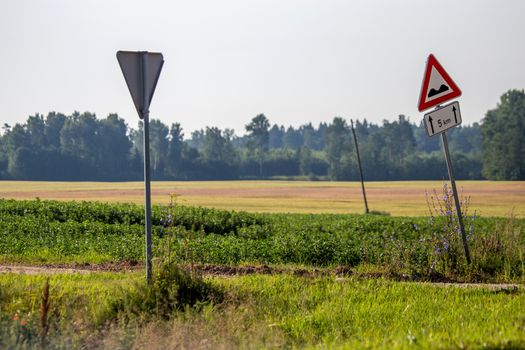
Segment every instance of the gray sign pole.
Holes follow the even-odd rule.
[[[164,61],[162,54],[153,52],[141,51],[117,51],[117,58],[135,106],[140,118],[143,119],[143,146],[144,168],[145,198],[145,220],[146,242],[146,275],[148,283],[151,283],[152,271],[152,263],[151,212],[150,166],[149,127],[149,110],[150,104]]]
[[[144,169],[145,195],[145,220],[146,242],[146,275],[148,284],[151,283],[152,273],[152,268],[151,264],[152,256],[151,250],[152,246],[151,239],[151,201],[150,178],[150,158],[149,135],[149,98],[147,95],[147,52],[141,52],[140,54],[142,84],[142,88],[143,110],[141,111],[144,123],[143,131]]]
[[[458,217],[458,221],[462,238],[467,264],[471,264],[471,259],[468,244],[464,226],[463,221],[459,199],[458,195],[450,156],[449,152],[448,143],[446,136],[446,132],[441,132],[441,138],[446,159],[447,167],[452,189],[455,202],[456,209]]]
[[[363,175],[361,163],[359,150],[356,135],[353,124],[353,120],[351,118],[351,127],[355,144],[358,163],[360,175],[362,191],[364,200],[365,208],[365,213],[368,214],[369,212],[366,195]]]

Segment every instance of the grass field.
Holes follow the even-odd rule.
[[[23,264],[41,265],[36,274],[10,273],[9,265],[0,270],[0,348],[93,349],[239,349],[279,348],[364,349],[525,349],[525,220],[506,216],[513,211],[523,218],[525,199],[523,182],[469,182],[459,183],[472,198],[471,212],[476,209],[481,218],[466,217],[467,228],[473,228],[470,244],[473,265],[466,265],[452,217],[399,217],[403,215],[426,215],[425,191],[441,191],[442,182],[368,183],[370,209],[387,211],[394,215],[262,214],[199,208],[189,205],[271,212],[313,212],[342,213],[362,212],[359,183],[259,181],[199,182],[154,182],[153,187],[154,203],[168,203],[173,192],[179,196],[174,207],[153,207],[152,223],[154,264],[152,285],[146,285],[144,274],[144,208],[130,204],[105,204],[99,202],[142,202],[142,183],[57,183],[0,181],[0,198],[55,199],[63,201],[24,201],[0,200],[0,265],[18,264],[15,271],[25,271]],[[59,266],[43,273],[49,263],[70,267],[124,266],[134,271],[110,272],[57,273]],[[507,283],[502,285],[424,283],[420,281]],[[42,290],[49,276],[49,298]],[[176,266],[180,265],[198,272],[190,274]],[[237,272],[251,270],[250,276]],[[198,271],[207,273],[201,279]]]
[[[359,182],[251,181],[215,181],[213,182],[152,182],[152,203],[163,204],[169,203],[171,194],[176,194],[178,203],[188,205],[210,207],[232,210],[243,210],[255,212],[326,213],[364,213],[364,206]],[[122,182],[118,183],[98,182],[44,182],[0,181],[0,198],[29,199],[86,200],[90,201],[143,203],[143,182]],[[370,210],[382,211],[398,216],[423,216],[428,213],[425,192],[440,191],[443,185],[442,181],[403,181],[399,182],[366,182],[367,196]],[[525,182],[462,181],[458,181],[458,189],[471,198],[470,212],[476,211],[479,216],[508,216],[512,213],[518,217],[525,217]]]
[[[50,300],[54,310],[48,318],[50,328],[46,338],[47,348],[141,348],[156,349],[179,348],[221,349],[284,348],[366,348],[370,349],[441,348],[455,348],[524,349],[525,318],[521,310],[525,310],[525,293],[523,289],[500,291],[482,287],[474,288],[462,288],[439,285],[403,283],[372,279],[322,277],[313,279],[288,275],[268,276],[245,276],[233,278],[214,277],[205,279],[212,287],[224,291],[225,295],[221,302],[186,309],[168,320],[158,319],[149,315],[134,314],[135,322],[123,322],[133,311],[117,311],[116,305],[143,282],[137,273],[125,274],[92,273],[83,275],[54,275],[50,277]],[[5,274],[0,276],[0,284],[4,289],[4,294],[0,296],[0,309],[4,317],[0,321],[0,346],[7,347],[16,343],[18,349],[38,345],[38,324],[40,315],[41,291],[46,276]]]

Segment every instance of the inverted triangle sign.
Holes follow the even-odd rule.
[[[145,115],[149,112],[149,108],[160,74],[164,61],[161,53],[157,53],[142,51],[135,52],[131,51],[117,51],[117,58],[135,106],[140,118],[143,119]]]
[[[449,75],[444,69],[434,56],[433,54],[430,54],[428,58],[419,100],[418,109],[420,112],[460,96],[462,91],[459,88]]]

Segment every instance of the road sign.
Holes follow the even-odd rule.
[[[451,184],[461,234],[467,263],[470,265],[471,261],[469,249],[461,212],[461,207],[457,191],[452,164],[445,130],[461,124],[461,116],[458,101],[439,107],[433,111],[424,115],[424,120],[427,133],[430,136],[440,133],[447,164],[447,168]],[[418,110],[422,111],[450,100],[461,95],[461,91],[434,56],[430,54],[428,59],[419,100]]]
[[[116,56],[126,81],[127,85],[140,118],[143,119],[145,114],[149,108],[164,61],[161,53],[157,53],[141,51],[137,52],[125,51],[118,51]]]
[[[431,53],[428,58],[418,105],[418,109],[420,112],[460,96],[462,91],[459,88],[437,60]]]
[[[152,250],[151,227],[151,199],[150,176],[150,158],[149,135],[149,108],[155,89],[164,61],[161,53],[153,53],[145,51],[134,52],[126,51],[118,51],[116,56],[126,81],[127,85],[140,118],[144,120],[143,127],[144,136],[143,141],[145,197],[145,222],[146,244],[146,275],[148,283],[151,283],[152,275]]]
[[[433,136],[443,132],[462,123],[461,115],[460,113],[459,102],[456,101],[447,105],[446,105],[424,115],[425,126],[428,136]]]

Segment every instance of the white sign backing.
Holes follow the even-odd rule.
[[[462,123],[461,115],[460,113],[459,102],[456,101],[451,103],[424,115],[424,120],[426,129],[428,136],[433,136],[443,132]]]

